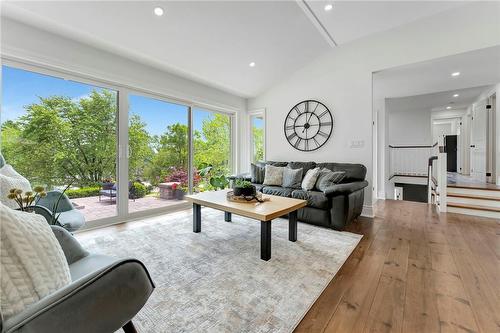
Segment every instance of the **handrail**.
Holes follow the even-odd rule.
[[[401,149],[412,148],[433,148],[437,146],[438,144],[437,142],[432,145],[389,145],[389,148]]]

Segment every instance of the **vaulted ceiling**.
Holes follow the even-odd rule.
[[[389,1],[297,1],[69,1],[2,1],[2,16],[6,16],[92,45],[222,89],[244,97],[255,96],[276,82],[284,78],[334,47],[429,16],[464,4],[464,2],[436,1],[403,1],[399,2]],[[165,14],[160,17],[153,15],[153,9],[158,6],[163,7]],[[324,11],[327,4],[333,4],[331,11]],[[256,63],[254,67],[248,66],[252,62]]]

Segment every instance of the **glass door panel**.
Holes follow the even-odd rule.
[[[151,98],[137,95],[129,95],[129,213],[174,205],[184,201],[184,194],[188,192],[188,161],[189,155],[188,132],[188,107]]]
[[[264,160],[264,119],[263,115],[251,115],[251,136],[250,140],[251,144],[251,160],[253,163]]]
[[[116,181],[117,159],[117,91],[7,66],[2,66],[2,91],[3,99],[1,133],[2,153],[8,163],[19,173],[29,180],[32,186],[43,186],[47,191],[67,189],[66,193],[72,202],[72,206],[84,215],[86,221],[90,221],[117,216],[117,186]]]
[[[223,176],[228,176],[232,170],[232,158],[231,139],[232,135],[231,128],[231,116],[229,115],[195,108],[192,112],[193,122],[193,191],[198,192],[216,189],[211,183],[209,179]]]

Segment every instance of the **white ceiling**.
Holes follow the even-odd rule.
[[[463,89],[468,88],[496,84],[500,82],[500,46],[497,46],[418,63],[386,70],[374,74],[373,81],[374,98],[391,98],[426,94]],[[461,73],[459,77],[452,77],[450,74],[457,71]]]
[[[297,1],[83,1],[2,1],[2,15],[81,41],[233,93],[243,97],[255,96],[332,48],[324,35],[330,35],[338,45],[414,21],[463,4],[465,2],[431,1],[376,2],[370,1],[333,1],[334,9],[326,13],[323,8],[328,1]],[[153,8],[159,5],[165,9],[165,16],[157,17],[152,14]],[[247,65],[251,62],[257,63],[253,69]]]
[[[314,1],[306,0],[309,6],[333,39],[338,44],[342,44],[379,32],[388,30],[417,20],[426,17],[463,5],[464,1]],[[324,8],[327,3],[333,4],[333,9],[325,12]]]
[[[387,99],[387,101],[390,105],[391,109],[396,109],[399,111],[413,111],[430,110],[434,112],[447,111],[446,107],[451,107],[450,111],[464,109],[474,103],[481,93],[488,90],[489,86],[479,86],[481,87],[476,87],[446,91],[436,93]],[[459,94],[459,97],[453,97],[454,94]]]

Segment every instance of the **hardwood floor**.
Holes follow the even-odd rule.
[[[428,204],[386,200],[377,205],[376,217],[373,221],[363,218],[349,226],[346,230],[365,235],[356,249],[298,326],[294,332],[500,332],[500,225],[500,221],[451,213],[439,214]]]

